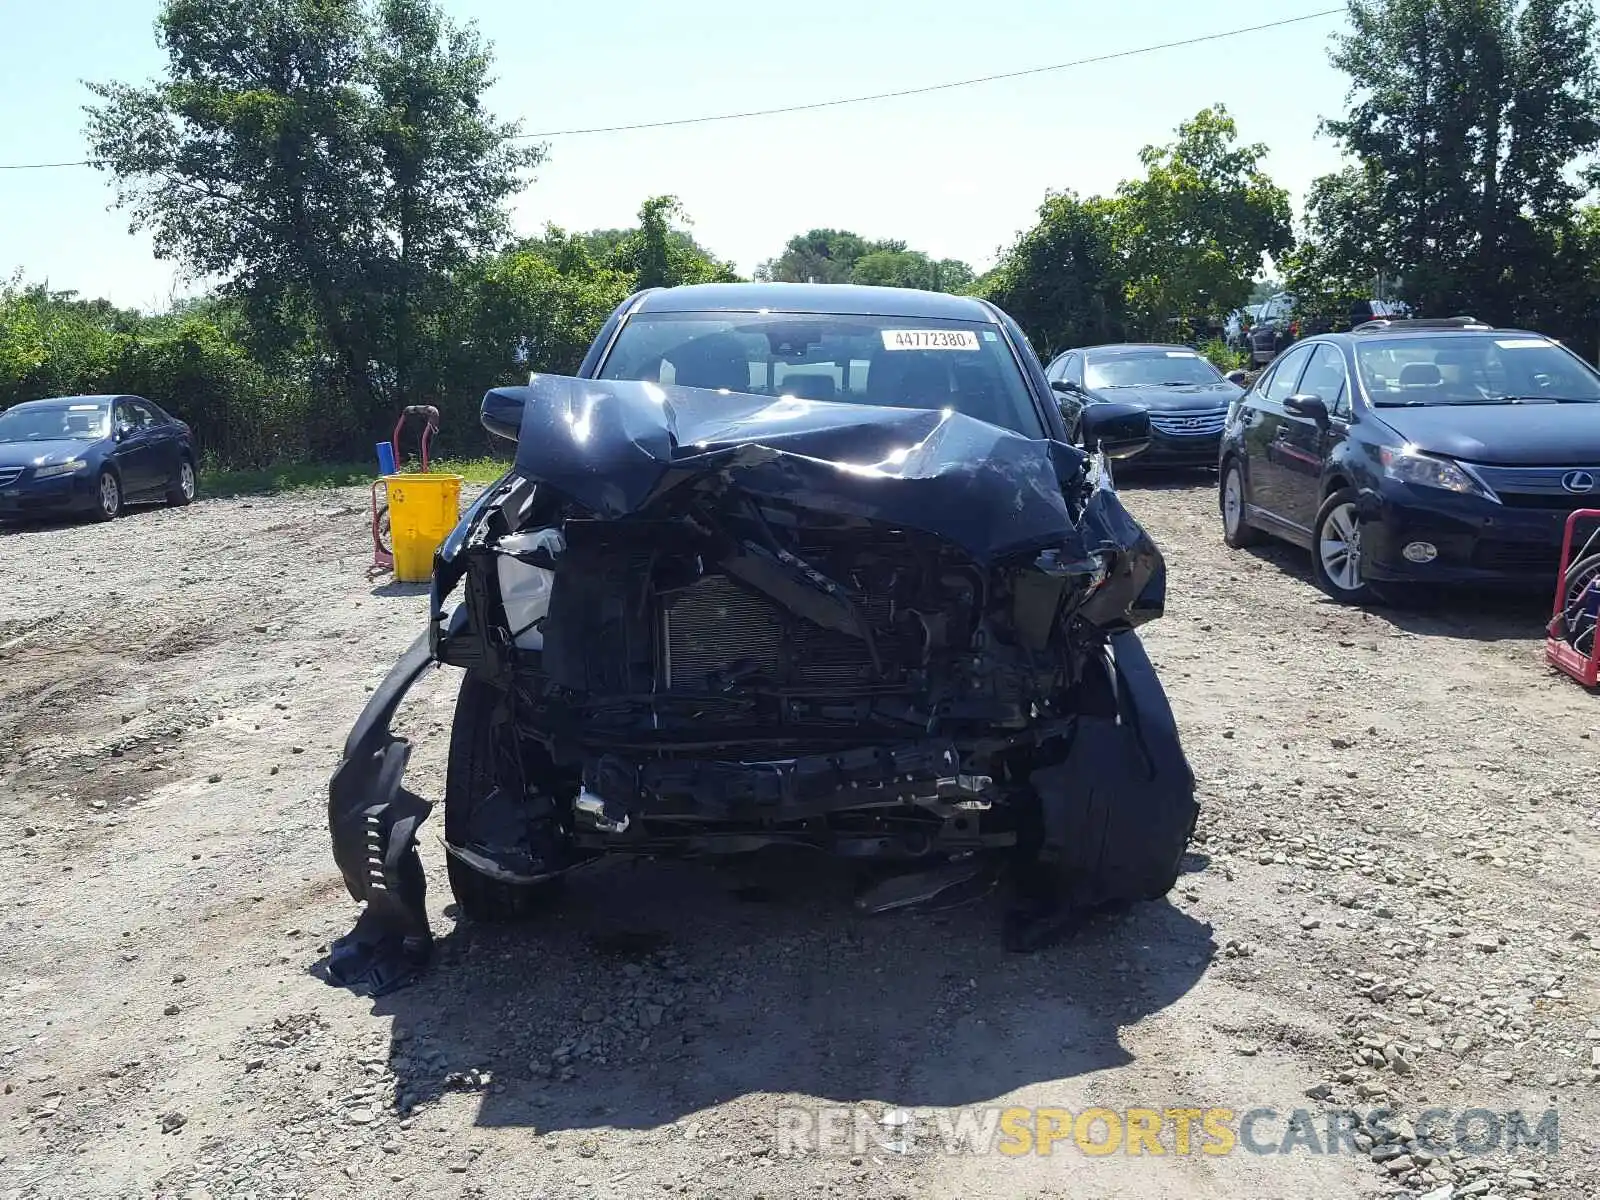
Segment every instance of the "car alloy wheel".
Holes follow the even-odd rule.
[[[1317,551],[1325,578],[1339,591],[1349,594],[1361,593],[1364,588],[1361,565],[1361,534],[1356,506],[1353,501],[1345,501],[1332,507],[1320,523],[1317,534]]]
[[[166,496],[166,503],[172,507],[186,506],[192,502],[197,492],[197,474],[193,463],[186,455],[180,462],[177,474],[168,481]]]
[[[1246,496],[1242,470],[1238,462],[1234,460],[1227,463],[1223,471],[1220,500],[1224,530],[1224,542],[1232,548],[1244,548],[1254,543],[1258,536],[1256,530],[1245,519]]]
[[[1237,467],[1230,467],[1224,479],[1223,494],[1223,514],[1225,529],[1230,537],[1236,536],[1242,523],[1243,513],[1242,483]]]
[[[104,471],[99,478],[98,493],[99,515],[104,519],[110,520],[120,514],[122,504],[120,486],[115,475],[109,471]]]

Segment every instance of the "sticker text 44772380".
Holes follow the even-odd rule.
[[[889,351],[908,350],[960,350],[973,351],[979,349],[979,339],[972,330],[944,329],[885,329],[881,333],[884,348]]]

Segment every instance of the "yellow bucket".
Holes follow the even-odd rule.
[[[462,477],[457,475],[426,473],[385,475],[388,495],[394,575],[395,581],[417,583],[431,580],[434,554],[459,521]]]

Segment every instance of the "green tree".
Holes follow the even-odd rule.
[[[1124,305],[1122,273],[1114,246],[1115,203],[1098,197],[1085,200],[1070,192],[1049,194],[1039,210],[1037,222],[1004,251],[997,266],[970,289],[1000,306],[1022,326],[1031,341],[1045,358],[1072,346],[1119,340],[1123,335]]]
[[[1145,176],[1124,182],[1118,189],[1114,224],[1116,245],[1123,263],[1127,309],[1133,327],[1148,337],[1172,337],[1174,321],[1220,315],[1244,304],[1265,255],[1283,253],[1292,243],[1290,198],[1259,167],[1267,148],[1260,144],[1239,145],[1236,125],[1223,106],[1216,104],[1180,125],[1174,143],[1146,147],[1139,153]]]
[[[618,246],[636,233],[636,228],[593,230],[578,234],[594,262],[610,262]],[[670,228],[667,236],[682,254],[696,256],[708,260],[715,260],[715,255],[695,239],[685,228]]]
[[[680,202],[673,196],[658,196],[646,200],[640,210],[638,226],[615,244],[609,257],[612,267],[633,276],[635,288],[671,287],[685,284],[739,281],[732,265],[714,259],[672,225],[674,221],[688,223]]]
[[[1250,304],[1259,304],[1268,301],[1273,296],[1284,290],[1284,284],[1276,279],[1269,277],[1255,281],[1246,302]]]
[[[162,316],[147,317],[100,300],[81,301],[71,293],[53,291],[15,279],[0,288],[0,407],[41,396],[127,391],[151,396],[192,425],[203,455],[232,463],[258,465],[276,458],[295,457],[314,448],[315,414],[294,382],[274,377],[250,355],[240,331],[238,306],[212,300],[191,301]]]
[[[853,232],[830,229],[814,229],[790,239],[781,255],[758,266],[754,275],[758,280],[780,282],[844,283],[849,281],[855,262],[871,250],[890,248],[881,244],[873,245]]]
[[[1595,10],[1589,0],[1350,0],[1350,32],[1338,40],[1331,61],[1351,77],[1348,113],[1324,125],[1369,171],[1371,207],[1381,257],[1406,278],[1411,298],[1432,314],[1469,308],[1485,319],[1507,321],[1542,287],[1587,184],[1571,168],[1600,146],[1600,47]]]
[[[1390,261],[1382,240],[1384,220],[1381,196],[1382,182],[1370,167],[1352,166],[1312,181],[1305,202],[1304,235],[1283,261],[1285,288],[1295,296],[1300,314],[1332,322],[1342,319],[1354,301],[1373,295],[1379,276],[1390,273]]]
[[[975,275],[969,265],[954,259],[934,260],[923,252],[911,250],[905,241],[893,239],[870,241],[848,230],[815,229],[790,239],[781,255],[758,266],[755,273],[757,280],[783,282],[847,283],[951,292],[960,292],[971,286]]]
[[[299,346],[307,329],[332,362],[327,381],[348,401],[356,428],[381,427],[393,406],[415,394],[413,344],[448,296],[447,273],[504,239],[505,203],[544,151],[511,142],[519,127],[493,119],[483,108],[491,56],[473,27],[449,23],[428,0],[165,0],[156,27],[167,61],[164,78],[148,85],[94,84],[87,131],[93,157],[117,178],[118,202],[129,210],[132,227],[151,231],[158,256],[180,262],[193,277],[218,277],[226,294],[244,299],[257,325],[277,325],[276,348]]]

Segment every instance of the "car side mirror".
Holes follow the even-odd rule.
[[[118,423],[114,429],[114,436],[116,441],[121,441],[128,437],[133,431],[133,425],[126,423]]]
[[[529,390],[527,386],[508,386],[489,390],[483,398],[480,418],[482,426],[493,435],[514,442],[519,440],[523,416]]]
[[[1070,395],[1076,395],[1080,390],[1078,386],[1070,381],[1063,379],[1051,381],[1050,386],[1055,392]]]
[[[1327,428],[1331,422],[1326,404],[1321,397],[1310,394],[1297,394],[1286,398],[1283,402],[1284,410],[1291,415],[1312,420],[1321,428]]]
[[[1227,373],[1225,377],[1228,382],[1232,383],[1241,388],[1247,387],[1248,379],[1248,374],[1243,370],[1236,369]]]
[[[1151,440],[1151,430],[1148,410],[1136,405],[1106,402],[1089,405],[1083,411],[1079,422],[1083,446],[1092,452],[1097,449],[1109,459],[1124,459],[1133,457],[1147,450]]]

